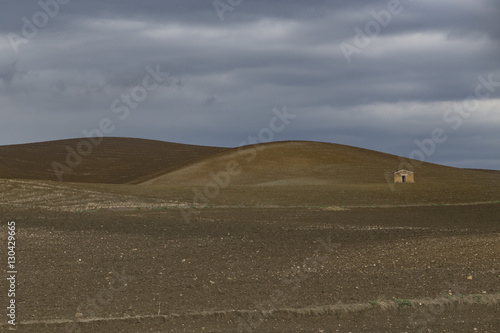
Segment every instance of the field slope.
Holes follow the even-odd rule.
[[[227,162],[237,162],[241,172],[230,181],[232,185],[274,186],[287,185],[325,185],[348,184],[375,184],[386,183],[390,172],[395,171],[401,167],[409,169],[411,165],[400,165],[401,161],[397,156],[355,147],[330,143],[299,141],[285,141],[244,147],[230,150],[220,153],[170,171],[158,177],[149,180],[143,183],[153,185],[186,185],[193,186],[202,185],[210,180],[209,174],[227,169]],[[413,161],[417,183],[458,183],[493,184],[500,185],[500,173],[488,173],[477,170],[469,170]]]
[[[83,158],[81,162],[71,173],[63,173],[63,180],[70,182],[95,183],[111,183],[120,184],[147,179],[151,176],[182,164],[205,157],[212,154],[226,150],[226,148],[199,146],[141,139],[107,137],[97,146],[93,148],[91,154]],[[58,180],[57,176],[52,167],[53,162],[65,163],[68,152],[67,147],[76,150],[78,143],[83,139],[69,139],[45,142],[15,145],[0,146],[0,178],[11,179]]]
[[[72,202],[84,202],[89,205],[88,191],[98,191],[105,202],[90,206],[101,207],[116,207],[110,202],[123,201],[122,195],[128,196],[126,202],[138,202],[129,206],[150,206],[182,204],[232,206],[346,206],[389,205],[471,204],[500,201],[500,172],[454,168],[430,163],[413,162],[416,184],[395,184],[391,182],[390,173],[401,168],[411,169],[411,164],[401,165],[401,157],[360,148],[330,143],[295,141],[276,142],[235,148],[224,148],[197,146],[139,139],[107,138],[70,174],[64,174],[64,181],[89,184],[56,184],[22,183],[26,180],[49,181],[57,180],[51,166],[53,161],[64,163],[66,156],[66,147],[76,147],[79,139],[0,147],[0,176],[5,184],[2,201],[14,203],[5,196],[17,198],[16,204],[24,204],[36,199],[41,202],[52,196],[72,198]],[[237,171],[230,176],[226,174],[228,163]],[[26,199],[20,200],[18,191],[26,191]],[[111,200],[116,194],[117,200]],[[32,188],[28,193],[26,187]]]
[[[180,194],[175,197],[181,201],[203,205],[288,206],[348,206],[387,205],[391,206],[408,205],[457,204],[465,203],[492,202],[500,200],[500,173],[462,169],[415,161],[402,166],[400,157],[365,149],[330,143],[295,141],[287,141],[248,146],[222,152],[172,170],[142,183],[140,191],[169,194],[174,189]],[[409,169],[414,165],[416,184],[393,184],[389,174],[401,168]],[[237,165],[239,173],[226,179],[223,174],[227,169],[228,164]],[[215,182],[218,177],[219,189],[215,188]]]

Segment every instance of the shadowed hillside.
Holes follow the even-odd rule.
[[[92,151],[88,156],[81,158],[81,163],[70,172],[64,172],[61,176],[64,181],[73,182],[100,183],[127,183],[139,180],[145,180],[153,175],[177,166],[226,150],[225,148],[199,146],[140,139],[110,137],[105,139],[98,145],[93,147]],[[80,138],[54,141],[16,145],[0,146],[0,178],[17,179],[58,180],[52,164],[56,162],[67,166],[66,160],[68,153],[67,147],[76,151]]]

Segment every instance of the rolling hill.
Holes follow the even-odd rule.
[[[430,163],[415,164],[415,184],[393,184],[389,173],[402,168],[409,169],[411,165],[401,165],[401,157],[360,148],[330,143],[298,141],[275,142],[235,148],[224,148],[196,146],[148,140],[120,138],[107,138],[71,172],[64,174],[64,182],[81,183],[75,184],[5,183],[6,195],[12,195],[23,188],[32,188],[26,193],[27,199],[33,201],[34,192],[41,191],[40,199],[71,192],[70,198],[82,196],[82,201],[88,191],[99,192],[106,201],[120,202],[125,197],[138,202],[142,200],[171,205],[191,203],[202,205],[288,206],[317,205],[351,206],[362,205],[415,205],[495,202],[500,200],[500,172],[454,168]],[[58,180],[51,165],[55,161],[63,164],[67,156],[67,147],[76,147],[80,139],[74,139],[21,145],[0,146],[0,178],[48,181]]]
[[[343,145],[329,143],[298,141],[287,141],[270,143],[244,147],[225,151],[175,169],[155,178],[150,179],[142,183],[146,185],[179,185],[200,186],[205,184],[214,178],[213,174],[227,169],[227,163],[231,161],[237,163],[241,172],[230,180],[231,185],[273,186],[290,185],[327,185],[350,184],[375,184],[386,183],[389,173],[397,170],[401,167],[400,160],[397,156],[360,148]],[[415,171],[416,183],[440,183],[489,184],[493,183],[500,185],[500,174],[493,172],[488,173],[477,170],[469,170],[413,161],[413,165],[418,166]]]
[[[109,183],[120,184],[143,180],[147,179],[158,173],[162,173],[171,168],[226,150],[228,148],[209,147],[140,139],[107,137],[98,145],[93,147],[92,152],[87,156],[81,158],[81,162],[69,172],[65,172],[61,175],[63,181],[89,183]],[[15,179],[50,180],[59,180],[53,168],[54,162],[67,166],[68,149],[76,151],[79,143],[82,139],[62,140],[15,145],[0,146],[0,178]]]

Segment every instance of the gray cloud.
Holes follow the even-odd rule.
[[[8,2],[0,15],[0,95],[2,121],[0,127],[0,145],[81,136],[82,129],[93,129],[103,117],[111,117],[118,127],[112,135],[139,137],[190,143],[235,146],[268,124],[273,108],[286,107],[299,116],[286,130],[276,135],[275,140],[294,139],[327,141],[359,146],[407,156],[415,147],[414,141],[425,139],[435,127],[445,128],[450,138],[427,160],[458,166],[500,168],[500,156],[494,146],[498,141],[500,87],[496,87],[487,100],[455,130],[442,117],[454,103],[462,103],[467,96],[474,95],[479,82],[478,77],[492,74],[494,82],[500,82],[499,4],[492,0],[468,1],[464,0],[418,1],[401,0],[402,12],[392,16],[389,24],[347,63],[340,47],[342,42],[354,45],[355,27],[364,30],[366,24],[374,19],[372,11],[386,10],[388,2],[352,1],[337,4],[327,1],[244,0],[220,21],[211,1],[136,1],[132,0],[74,1],[59,6],[57,13],[35,36],[18,45],[19,54],[12,49],[9,37],[14,33],[22,37],[23,17],[33,22],[33,15],[42,10],[36,2]],[[147,67],[158,65],[171,76],[171,80],[153,92],[123,121],[111,110],[113,101],[142,83]]]
[[[5,84],[9,85],[12,81],[17,71],[16,65],[16,61],[13,62],[5,65],[1,67],[0,68],[0,79],[2,79]]]

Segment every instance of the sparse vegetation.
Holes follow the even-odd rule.
[[[412,304],[410,300],[402,299],[395,299],[395,302],[400,305],[405,306],[411,306]]]

